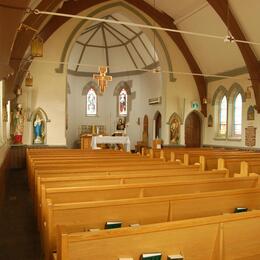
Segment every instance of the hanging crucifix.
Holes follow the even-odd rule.
[[[105,66],[100,66],[99,69],[100,74],[95,74],[93,75],[93,79],[94,79],[98,81],[99,89],[100,87],[100,92],[102,93],[104,92],[106,87],[107,87],[107,81],[112,81],[112,76],[108,76],[106,75],[107,71],[107,67]]]

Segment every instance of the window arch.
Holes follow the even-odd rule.
[[[97,114],[97,95],[94,89],[92,88],[90,88],[87,93],[86,98],[86,115],[89,116],[96,116]]]
[[[219,108],[219,132],[218,130],[219,135],[223,136],[226,135],[227,131],[227,107],[228,109],[227,96],[225,95],[220,99]]]
[[[125,88],[122,88],[120,92],[118,97],[119,101],[118,103],[119,105],[119,115],[122,116],[127,116],[128,112],[128,99],[127,90],[126,92]]]
[[[115,96],[116,100],[116,105],[117,115],[120,117],[128,117],[131,111],[132,105],[132,100],[136,97],[132,95],[131,91],[132,85],[132,81],[120,81],[116,86],[114,90],[113,96]]]
[[[241,93],[239,93],[235,96],[234,100],[233,109],[233,123],[232,121],[233,129],[233,133],[231,133],[235,136],[241,136],[242,132],[242,97]]]

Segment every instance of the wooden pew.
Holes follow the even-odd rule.
[[[171,171],[162,170],[160,171],[148,171],[150,172],[143,171],[139,173],[137,172],[134,174],[129,174],[125,172],[121,174],[113,175],[95,175],[89,176],[89,174],[82,174],[75,176],[75,174],[67,174],[63,176],[60,174],[49,174],[51,175],[46,174],[42,175],[36,173],[36,192],[34,200],[35,206],[35,210],[40,204],[42,192],[42,187],[49,188],[59,187],[84,186],[109,185],[135,184],[150,183],[165,183],[174,181],[203,180],[212,180],[214,179],[228,177],[228,174],[226,170],[217,171],[211,172],[194,172],[185,170]]]
[[[222,191],[166,196],[162,196],[150,198],[129,199],[121,200],[89,202],[52,204],[51,200],[47,200],[48,206],[47,217],[44,223],[44,231],[43,235],[45,252],[49,258],[51,252],[56,249],[56,241],[55,237],[57,225],[80,224],[84,224],[86,229],[95,228],[104,228],[105,221],[112,221],[119,220],[123,222],[123,226],[128,226],[131,224],[138,223],[142,225],[164,222],[219,215],[225,213],[232,213],[236,207],[247,207],[250,209],[260,209],[260,188],[253,188],[249,189],[245,189]]]
[[[139,259],[141,254],[146,252],[161,252],[165,260],[167,256],[181,253],[185,259],[199,260],[203,259],[212,260],[236,259],[245,260],[253,260],[260,259],[260,211],[253,211],[240,214],[229,214],[221,216],[217,216],[165,223],[136,227],[132,227],[110,230],[103,230],[96,232],[84,232],[85,230],[78,230],[76,234],[70,226],[60,226],[58,229],[58,237],[57,260],[70,260],[74,259],[83,260],[88,259],[103,260],[101,259],[112,260],[118,259],[121,257],[131,257],[134,259]]]
[[[133,174],[142,171],[146,170],[147,172],[151,171],[158,171],[170,170],[174,171],[180,169],[193,170],[198,171],[199,167],[195,166],[186,167],[181,165],[169,163],[159,164],[161,163],[155,164],[151,164],[147,163],[141,164],[128,164],[122,165],[116,165],[112,166],[108,165],[101,165],[94,166],[82,164],[83,165],[65,165],[67,166],[61,165],[51,166],[47,165],[35,166],[30,179],[29,183],[32,194],[34,194],[35,174],[40,170],[45,170],[45,173],[51,174],[53,169],[56,174],[58,170],[64,174],[69,173],[84,173],[93,174],[91,173],[103,175],[105,174],[107,175],[114,174],[121,174],[122,172],[126,172],[129,174]]]
[[[221,190],[226,190],[246,188],[252,188],[258,186],[259,178],[257,177],[243,177],[239,178],[231,178],[204,180],[198,180],[164,183],[155,183],[129,184],[121,185],[99,186],[77,186],[53,188],[45,188],[44,184],[41,187],[41,195],[38,204],[38,224],[42,222],[41,220],[46,218],[47,199],[51,200],[53,204],[62,203],[82,202],[91,201],[100,201],[121,199],[138,198],[173,195],[178,194],[193,193],[214,191]]]

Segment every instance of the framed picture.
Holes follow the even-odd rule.
[[[213,127],[213,119],[212,115],[209,115],[208,118],[208,127]]]
[[[255,110],[253,106],[251,104],[248,108],[247,113],[247,120],[254,120],[255,118]]]

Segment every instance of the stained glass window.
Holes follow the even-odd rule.
[[[87,94],[87,104],[86,109],[87,115],[93,116],[97,115],[97,97],[96,93],[93,88],[90,88]]]
[[[126,116],[128,112],[127,93],[125,89],[124,88],[120,91],[119,98],[119,115],[124,116]]]
[[[234,102],[234,120],[233,124],[234,134],[235,136],[240,135],[241,135],[242,129],[242,97],[240,93],[235,97]]]
[[[227,97],[225,96],[224,95],[220,102],[220,112],[219,117],[220,115],[219,122],[220,122],[219,127],[220,125],[219,130],[219,134],[221,135],[225,135],[227,130]]]

